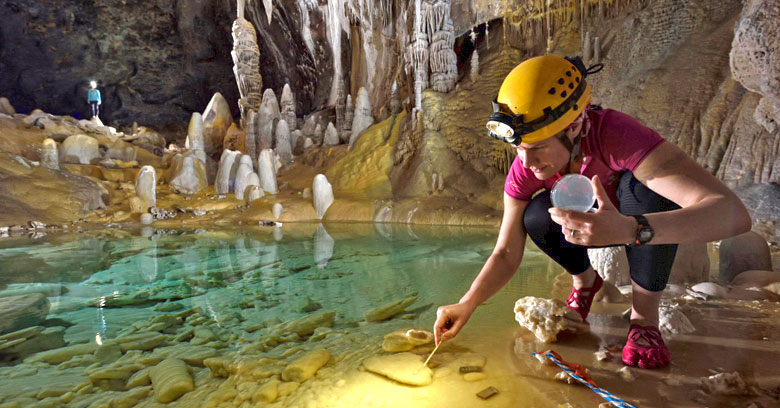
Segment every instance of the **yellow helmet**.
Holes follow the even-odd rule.
[[[561,57],[548,55],[529,59],[516,66],[506,77],[493,104],[494,111],[487,124],[489,136],[517,145],[524,143],[535,143],[546,139],[562,131],[580,115],[590,101],[591,89],[584,79],[588,74],[598,72],[602,66],[593,67],[587,70],[579,57]]]

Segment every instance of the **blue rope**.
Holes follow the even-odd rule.
[[[550,359],[565,372],[574,379],[588,387],[596,393],[614,406],[620,408],[637,408],[634,406],[627,403],[601,387],[595,386],[578,375],[565,364],[559,360],[550,352],[543,353],[545,354],[533,353],[531,355],[537,356],[541,355]]]

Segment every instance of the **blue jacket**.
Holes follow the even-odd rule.
[[[94,101],[102,103],[100,91],[97,89],[89,89],[88,92],[88,102],[92,102]]]

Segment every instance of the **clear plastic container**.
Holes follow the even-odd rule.
[[[552,205],[558,208],[586,212],[591,209],[596,201],[596,197],[592,187],[591,181],[587,177],[580,174],[569,174],[564,176],[555,183],[551,192]]]

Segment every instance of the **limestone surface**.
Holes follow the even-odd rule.
[[[431,384],[433,376],[433,371],[426,366],[423,366],[424,361],[423,357],[407,352],[400,353],[376,357],[370,357],[363,361],[363,366],[369,371],[389,378],[404,384],[419,386],[423,386]]]
[[[514,307],[515,317],[519,324],[534,333],[538,340],[547,343],[556,341],[558,333],[567,327],[567,323],[564,318],[569,309],[559,300],[540,298],[529,296],[520,299],[516,302]]]

